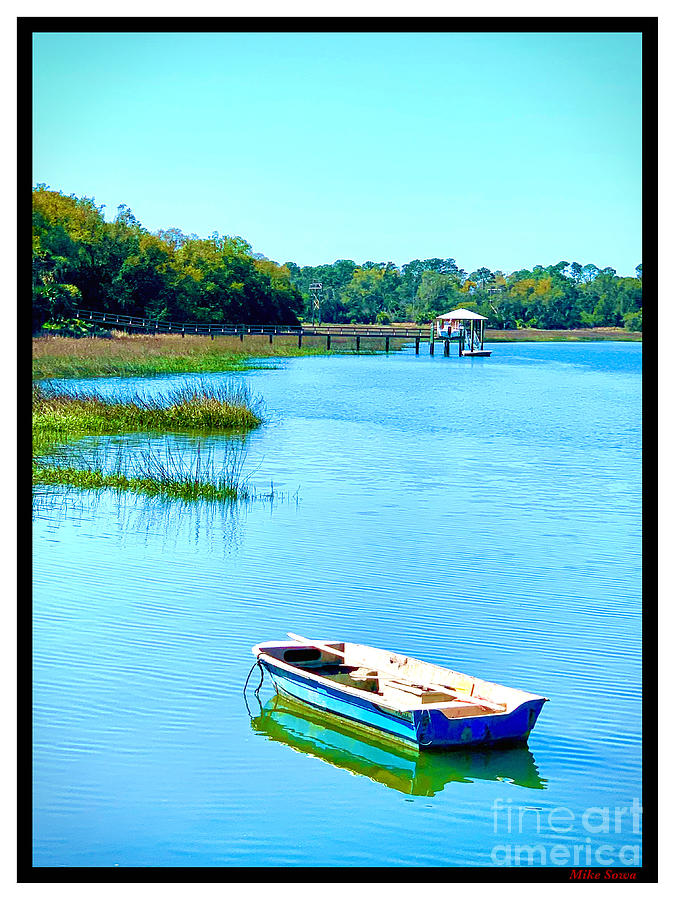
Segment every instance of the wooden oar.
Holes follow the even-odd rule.
[[[300,643],[304,643],[328,653],[334,654],[345,659],[345,653],[334,648],[320,641],[313,641],[292,633],[286,633],[290,638]]]
[[[419,687],[426,687],[433,690],[441,690],[453,695],[462,702],[473,703],[493,711],[504,712],[506,704],[497,704],[493,702],[477,696],[473,696],[469,698],[460,696],[460,692],[447,686],[429,683],[428,685],[413,685]],[[304,643],[328,653],[336,655],[344,659],[346,658],[346,654],[320,641],[313,641],[292,633],[286,633],[290,638],[300,643]],[[385,673],[384,674],[391,675],[397,680],[401,679],[400,673]],[[412,685],[413,686],[412,682],[406,682]]]

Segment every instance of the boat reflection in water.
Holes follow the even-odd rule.
[[[252,729],[268,738],[355,774],[364,776],[406,794],[430,797],[440,792],[451,782],[469,783],[475,780],[500,781],[534,789],[546,789],[546,781],[540,777],[532,754],[526,746],[465,751],[419,751],[415,746],[383,737],[381,733],[319,711],[276,693],[251,720]]]

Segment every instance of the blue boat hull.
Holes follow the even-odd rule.
[[[492,745],[499,742],[514,743],[526,741],[545,702],[544,697],[526,701],[510,712],[459,718],[449,718],[439,709],[424,709],[399,712],[343,691],[329,683],[321,683],[272,664],[267,660],[260,660],[272,679],[278,692],[299,700],[314,707],[384,733],[392,737],[420,747],[438,748]]]

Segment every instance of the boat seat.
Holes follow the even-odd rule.
[[[340,672],[333,674],[326,674],[325,676],[328,680],[369,692],[376,693],[379,691],[379,673],[375,670],[369,669],[365,667],[361,667],[348,672]]]
[[[363,666],[355,669],[351,671],[351,677],[356,679],[367,678],[379,678],[379,672],[376,670]]]
[[[456,700],[443,705],[439,711],[448,718],[476,717],[475,716],[490,714],[491,711],[478,704],[473,704]]]
[[[400,700],[412,701],[423,705],[431,703],[437,703],[455,700],[455,695],[443,690],[419,687],[403,682],[396,681],[395,679],[388,679],[381,682],[381,690],[383,697],[391,699],[395,701]]]

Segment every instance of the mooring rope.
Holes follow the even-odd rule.
[[[253,719],[253,715],[250,709],[246,692],[251,675],[257,666],[260,670],[260,681],[258,687],[253,691],[260,708],[260,713],[262,713],[262,704],[260,700],[259,693],[263,683],[264,677],[264,669],[259,659],[256,659],[249,672],[243,689],[243,695],[246,708],[250,718]]]
[[[256,659],[251,668],[248,674],[243,690],[244,696],[246,695],[246,692],[250,678],[255,668],[258,667],[260,671],[260,681],[258,687],[254,691],[255,695],[257,696],[262,686],[264,678],[264,669],[259,659]]]

